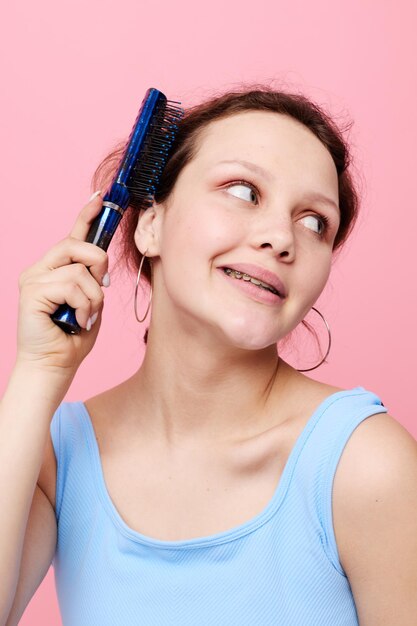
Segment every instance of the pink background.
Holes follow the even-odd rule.
[[[261,0],[251,3],[213,0],[205,5],[185,0],[173,3],[96,0],[63,2],[42,0],[8,3],[2,18],[4,31],[0,39],[2,67],[2,163],[0,168],[3,224],[0,231],[1,305],[1,346],[0,381],[3,389],[14,359],[19,273],[67,234],[79,210],[91,194],[90,178],[97,163],[116,142],[128,135],[146,88],[154,86],[188,106],[214,91],[234,86],[243,81],[265,81],[304,91],[343,122],[352,117],[355,122],[350,134],[357,165],[364,182],[362,213],[352,240],[334,267],[329,283],[317,305],[331,325],[333,343],[328,362],[310,376],[344,388],[361,385],[379,394],[392,415],[417,437],[417,427],[412,386],[416,370],[416,294],[415,243],[417,228],[416,205],[416,49],[415,40],[416,4],[410,0],[353,0],[347,4],[329,0],[303,1]],[[103,326],[96,345],[80,370],[66,399],[84,399],[129,377],[141,360],[142,331],[134,320],[132,302],[133,282],[120,274],[107,292]],[[54,626],[60,624],[51,568],[20,621],[23,626]],[[292,364],[302,368],[305,362],[287,358]],[[320,328],[319,318],[310,318]]]

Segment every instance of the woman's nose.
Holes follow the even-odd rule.
[[[274,256],[290,261],[294,260],[295,254],[295,244],[292,220],[290,217],[277,220],[275,215],[275,220],[267,219],[263,220],[256,232],[252,238],[253,245],[258,248],[269,248]]]

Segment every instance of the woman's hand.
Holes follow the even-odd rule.
[[[108,269],[108,254],[95,245],[85,241],[90,225],[101,209],[102,199],[100,195],[94,198],[82,209],[69,236],[50,249],[39,261],[21,273],[19,281],[20,294],[18,326],[17,363],[31,364],[47,371],[54,371],[72,378],[82,361],[93,347],[100,327],[104,296],[102,284]],[[78,335],[67,334],[53,322],[50,316],[64,302],[76,310],[76,318],[83,331]]]

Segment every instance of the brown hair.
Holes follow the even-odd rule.
[[[164,202],[170,195],[180,172],[195,156],[201,131],[213,121],[246,111],[254,110],[270,111],[287,115],[302,123],[316,136],[329,151],[336,167],[338,178],[339,204],[341,217],[340,225],[333,246],[334,251],[340,249],[349,236],[357,220],[359,205],[359,196],[349,170],[351,158],[348,144],[342,134],[351,128],[350,122],[340,130],[330,116],[318,105],[310,100],[305,95],[276,90],[267,86],[246,87],[239,91],[230,91],[205,101],[186,110],[184,118],[180,122],[178,133],[162,175],[155,198],[156,203]],[[118,261],[124,261],[128,269],[138,271],[141,255],[134,242],[134,234],[136,229],[138,216],[137,211],[131,210],[126,212],[119,228],[118,238],[120,242],[118,253]],[[126,144],[122,143],[100,163],[93,177],[93,189],[105,189],[112,179]],[[142,275],[150,282],[150,267],[146,261],[143,265]]]

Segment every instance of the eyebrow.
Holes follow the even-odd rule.
[[[318,201],[329,206],[336,210],[339,215],[340,213],[340,208],[337,203],[332,200],[326,196],[318,192],[312,192],[308,194],[307,193],[306,199],[309,201],[313,202]]]
[[[243,160],[224,160],[217,163],[217,165],[224,164],[239,164],[254,172],[258,174],[267,180],[272,181],[273,179],[272,175],[263,168],[253,163]]]
[[[238,164],[256,173],[265,179],[269,181],[273,181],[273,176],[266,170],[260,166],[248,161],[244,160],[224,160],[217,163],[216,165],[227,164]],[[318,201],[328,205],[333,208],[340,214],[340,209],[337,203],[328,197],[323,194],[319,192],[312,192],[306,195],[306,199],[313,202]]]

